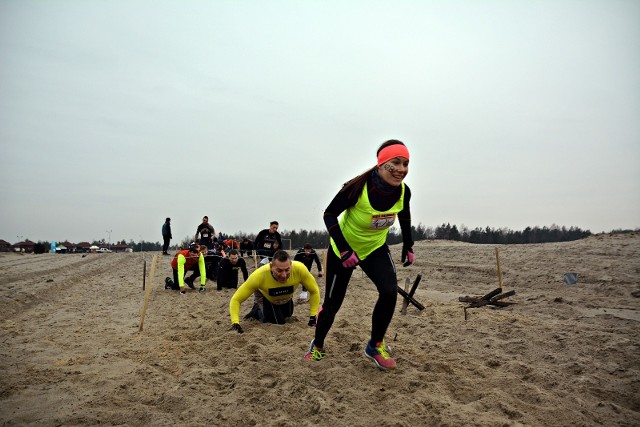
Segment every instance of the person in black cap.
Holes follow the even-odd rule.
[[[162,234],[164,243],[163,244],[162,251],[163,255],[169,255],[168,252],[169,245],[172,238],[171,226],[170,222],[171,220],[170,218],[166,218],[165,222],[162,227]]]

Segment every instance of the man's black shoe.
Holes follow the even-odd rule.
[[[255,319],[260,320],[260,316],[261,310],[259,304],[255,303],[254,304],[250,312],[245,315],[244,318],[246,320],[251,319]]]

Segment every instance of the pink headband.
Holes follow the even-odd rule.
[[[377,165],[379,166],[396,157],[403,157],[409,160],[409,153],[407,147],[403,145],[399,144],[395,144],[386,147],[382,149],[379,153],[377,157]]]

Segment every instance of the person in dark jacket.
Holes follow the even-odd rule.
[[[217,290],[222,290],[222,288],[228,288],[237,289],[238,283],[238,271],[242,271],[243,279],[245,282],[248,277],[248,271],[246,267],[246,263],[244,259],[239,257],[238,251],[232,248],[229,252],[228,258],[222,258],[218,264],[217,283]]]
[[[314,260],[318,270],[318,277],[322,277],[322,265],[318,256],[314,249],[312,248],[311,244],[307,243],[304,247],[298,250],[294,257],[294,261],[300,261],[306,266],[309,271],[311,271]],[[303,285],[302,287],[302,291],[299,296],[299,299],[304,300],[308,299],[308,293]]]
[[[162,251],[163,255],[169,255],[168,250],[170,242],[171,238],[172,240],[171,223],[170,225],[171,220],[170,218],[166,218],[165,222],[162,227],[163,244]]]
[[[258,256],[272,258],[275,251],[282,248],[282,242],[280,234],[278,233],[279,223],[276,221],[270,221],[270,227],[259,232],[255,240],[254,245],[256,252]]]
[[[197,228],[196,233],[194,237],[194,241],[200,244],[205,244],[210,250],[213,246],[215,234],[215,230],[213,226],[209,222],[208,216],[204,216],[201,224]]]
[[[240,244],[239,249],[241,258],[242,257],[244,257],[245,252],[249,257],[253,256],[253,242],[249,239],[245,237]]]

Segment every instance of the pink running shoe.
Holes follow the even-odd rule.
[[[385,370],[390,370],[396,368],[396,363],[394,359],[390,356],[384,343],[384,341],[378,343],[373,346],[369,340],[363,354],[373,361],[380,369]]]

